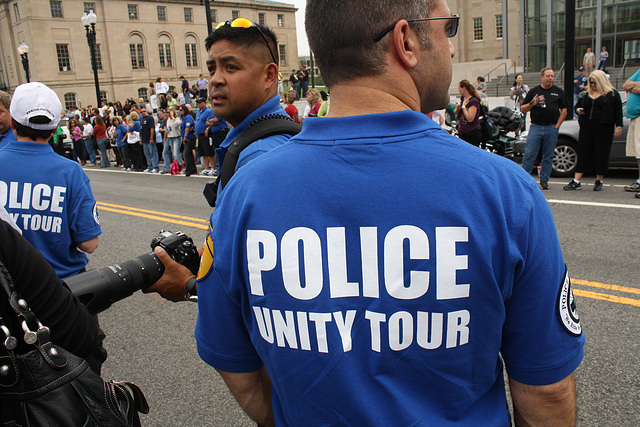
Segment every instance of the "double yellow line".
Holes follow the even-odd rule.
[[[100,210],[134,216],[165,222],[167,222],[207,230],[209,222],[208,219],[204,219],[178,215],[144,209],[101,202],[96,202]]]
[[[622,304],[640,307],[640,300],[636,299],[613,295],[606,293],[596,292],[579,289],[573,286],[573,293],[578,296],[617,303]],[[595,288],[605,289],[609,291],[620,292],[631,294],[640,295],[640,289],[616,285],[577,279],[572,278],[571,281],[572,285],[577,285]]]
[[[140,217],[148,219],[172,223],[207,230],[209,225],[208,219],[204,219],[172,214],[126,206],[118,205],[102,202],[97,203],[101,210],[128,215]],[[604,293],[585,290],[574,286],[573,289],[574,295],[582,297],[640,307],[640,300]],[[631,294],[640,295],[640,289],[571,278],[571,283],[574,285],[603,289],[610,291]]]

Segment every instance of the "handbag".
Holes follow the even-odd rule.
[[[48,328],[40,323],[27,304],[16,291],[12,278],[0,259],[0,286],[9,298],[10,305],[17,316],[24,332],[24,342],[35,348],[24,354],[15,354],[17,340],[0,316],[0,329],[4,335],[0,344],[0,418],[4,426],[140,426],[139,412],[147,414],[149,409],[145,396],[138,386],[129,382],[106,382],[90,368],[87,361],[51,343]],[[2,313],[4,317],[10,314]]]

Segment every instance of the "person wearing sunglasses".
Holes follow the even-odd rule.
[[[307,2],[305,23],[311,50],[331,92],[332,106],[328,116],[307,118],[301,133],[239,170],[224,191],[212,218],[213,266],[198,288],[199,310],[195,336],[200,357],[219,371],[244,410],[261,425],[437,426],[454,425],[510,426],[503,373],[505,363],[518,425],[572,425],[575,421],[575,390],[572,373],[582,359],[584,342],[550,208],[534,180],[512,161],[488,153],[448,134],[426,115],[448,105],[454,50],[450,37],[455,36],[460,17],[452,14],[445,0],[316,0]]]
[[[544,67],[541,71],[541,84],[531,89],[525,98],[520,110],[524,114],[531,112],[531,124],[526,140],[525,151],[522,162],[522,168],[530,175],[534,166],[534,162],[541,150],[542,154],[540,176],[540,189],[549,190],[549,179],[551,172],[554,153],[558,137],[559,129],[567,115],[567,109],[564,91],[554,84],[555,77],[553,69]]]
[[[575,111],[579,116],[580,129],[577,148],[578,158],[574,178],[568,185],[564,186],[564,191],[582,190],[581,180],[585,172],[595,170],[596,178],[593,191],[603,191],[603,179],[608,170],[609,157],[614,136],[619,138],[622,134],[623,118],[621,96],[612,86],[606,74],[600,70],[594,70],[588,77],[588,90],[580,95],[575,107]]]

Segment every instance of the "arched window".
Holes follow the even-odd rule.
[[[65,93],[64,95],[65,109],[69,110],[74,109],[77,107],[77,98],[75,93]]]
[[[185,47],[186,61],[187,67],[198,67],[198,56],[197,47],[198,43],[196,38],[193,34],[188,34],[185,38]]]
[[[158,41],[158,46],[160,66],[162,68],[173,68],[172,53],[172,44],[171,40],[167,34],[160,34]]]
[[[146,68],[145,62],[144,49],[144,41],[140,34],[135,33],[129,36],[129,42],[130,56],[132,69],[142,69]]]

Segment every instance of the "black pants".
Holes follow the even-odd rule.
[[[463,140],[477,147],[479,146],[482,141],[482,134],[481,130],[477,129],[476,129],[464,134],[459,134],[459,137]]]
[[[196,139],[190,140],[184,139],[184,156],[186,168],[186,172],[190,174],[197,174],[197,169],[193,152],[195,148],[196,144]]]
[[[122,157],[125,169],[130,169],[132,165],[131,158],[131,153],[130,146],[131,145],[127,144],[126,145],[119,147],[118,148]]]
[[[609,159],[611,149],[615,124],[603,124],[599,120],[593,121],[584,120],[581,124],[579,133],[578,152],[578,162],[576,166],[576,172],[582,173],[594,170],[597,175],[607,175]]]
[[[132,152],[133,150],[134,168],[137,170],[143,170],[147,168],[147,164],[146,159],[144,155],[143,146],[139,143],[131,144]]]

